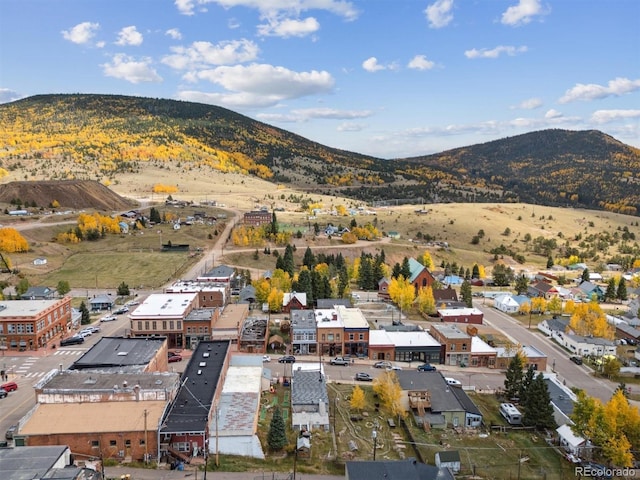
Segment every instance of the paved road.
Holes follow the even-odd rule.
[[[617,385],[605,380],[593,377],[591,369],[585,365],[579,366],[570,361],[568,352],[542,334],[536,329],[529,329],[508,315],[484,304],[480,301],[474,301],[474,306],[484,312],[484,322],[501,331],[515,342],[525,345],[530,345],[545,353],[548,358],[548,371],[555,369],[559,379],[565,382],[570,387],[576,387],[582,389],[592,396],[605,402],[609,400]]]

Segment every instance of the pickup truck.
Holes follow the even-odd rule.
[[[350,360],[346,358],[342,357],[334,357],[330,362],[331,365],[338,365],[347,366],[350,364]]]

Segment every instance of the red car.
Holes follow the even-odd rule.
[[[182,357],[179,355],[175,354],[173,355],[168,357],[168,361],[169,363],[178,362],[182,361]]]
[[[4,390],[7,392],[9,392],[14,391],[18,389],[18,386],[16,382],[8,382],[1,385],[0,384],[0,389]]]

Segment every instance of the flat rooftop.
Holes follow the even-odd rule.
[[[38,315],[39,313],[60,303],[60,299],[53,300],[4,300],[0,302],[0,319],[10,317],[33,317]]]
[[[142,338],[110,337],[103,337],[68,368],[71,370],[94,369],[107,369],[140,370],[145,368],[153,359],[156,355],[159,349],[162,348],[166,341],[166,337]]]
[[[187,312],[197,297],[198,293],[185,293],[153,294],[149,295],[128,317],[132,320],[151,318],[182,318]]]
[[[43,385],[39,386],[45,392],[53,390],[91,390],[95,391],[108,390],[113,390],[114,386],[121,387],[126,384],[128,388],[132,388],[136,385],[140,386],[141,390],[172,390],[178,384],[180,375],[176,373],[167,372],[149,373],[99,373],[76,370],[62,370],[64,371],[58,372]]]

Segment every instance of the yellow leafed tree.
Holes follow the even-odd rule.
[[[614,339],[615,330],[613,326],[608,323],[605,315],[597,303],[592,301],[587,304],[583,303],[576,306],[570,320],[569,326],[576,334],[584,336],[592,336],[600,338],[610,339]]]
[[[373,385],[373,390],[379,397],[383,405],[388,408],[393,416],[399,416],[404,417],[406,413],[403,409],[401,401],[402,390],[396,375],[394,371],[386,371],[374,380]]]
[[[25,238],[15,229],[7,227],[8,228],[0,228],[0,251],[3,251],[11,253],[22,252],[29,252],[29,245]]]
[[[392,279],[389,285],[388,292],[391,300],[399,306],[401,310],[407,310],[413,303],[415,299],[415,289],[408,279],[406,279],[401,275],[398,277]]]
[[[433,314],[436,310],[435,300],[431,286],[427,286],[419,289],[417,299],[418,308],[421,313],[429,314]]]
[[[366,400],[364,392],[360,387],[356,385],[353,389],[351,397],[350,404],[351,409],[358,410],[363,410],[366,405]]]

